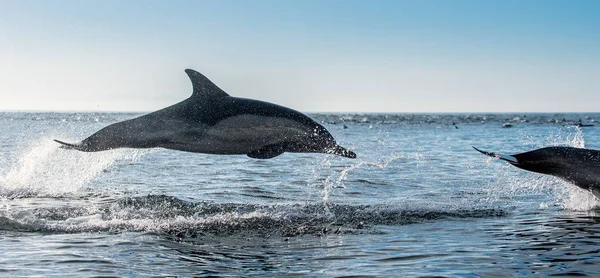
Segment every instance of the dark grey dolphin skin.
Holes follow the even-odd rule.
[[[591,149],[558,146],[556,147],[547,147],[527,152],[511,155],[503,155],[491,152],[483,151],[473,147],[476,150],[488,156],[497,158],[506,161],[519,168],[533,172],[551,175],[560,178],[585,190],[589,190],[595,197],[600,198],[600,151]]]
[[[110,125],[93,134],[79,143],[73,144],[55,140],[65,148],[88,152],[94,152],[120,148],[152,148],[156,147],[191,152],[214,154],[245,154],[252,158],[263,159],[273,158],[285,152],[329,153],[355,159],[356,154],[338,145],[333,137],[324,127],[305,115],[289,108],[266,102],[230,96],[197,71],[185,69],[193,85],[193,93],[191,97],[169,107],[132,119]]]

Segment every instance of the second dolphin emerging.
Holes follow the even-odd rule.
[[[79,143],[73,144],[55,140],[66,148],[89,152],[103,151],[118,148],[148,148],[159,147],[176,150],[212,154],[245,154],[252,158],[265,159],[275,157],[285,152],[329,153],[351,158],[355,158],[356,154],[338,145],[330,133],[322,126],[300,112],[274,104],[256,100],[232,97],[226,93],[197,71],[186,69],[193,86],[193,95],[187,99],[169,107],[132,119],[110,125],[93,134]]]
[[[555,176],[591,192],[598,198],[600,198],[600,151],[596,150],[570,147],[547,147],[531,151],[512,155],[503,155],[491,152],[482,151],[476,148],[474,149],[488,156],[494,157],[508,162],[512,165],[525,170]]]

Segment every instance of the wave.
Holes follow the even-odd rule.
[[[403,225],[419,223],[425,221],[471,218],[500,217],[509,214],[505,209],[478,207],[467,208],[433,204],[406,204],[350,205],[319,203],[264,205],[228,203],[220,204],[205,202],[190,202],[166,195],[150,195],[139,197],[128,197],[93,205],[85,203],[32,208],[19,210],[15,209],[0,212],[0,230],[57,233],[103,232],[158,232],[184,237],[193,237],[207,234],[221,236],[241,233],[259,235],[267,235],[294,236],[308,234],[343,233],[370,233],[377,232],[376,225]],[[67,200],[56,200],[57,204]]]

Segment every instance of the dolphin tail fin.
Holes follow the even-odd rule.
[[[76,144],[68,143],[55,139],[54,140],[54,141],[61,144],[60,148],[67,149],[73,149],[83,151],[83,149],[80,145]]]
[[[510,155],[503,155],[492,152],[489,152],[478,149],[477,148],[473,146],[474,149],[483,154],[487,156],[493,157],[502,160],[506,161],[512,164],[519,164],[519,163],[518,159],[514,156]]]

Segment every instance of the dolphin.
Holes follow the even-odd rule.
[[[600,151],[591,149],[557,146],[553,147],[547,147],[527,152],[511,155],[504,155],[480,150],[474,147],[473,148],[485,155],[503,160],[519,168],[530,171],[554,176],[573,184],[585,190],[589,190],[595,197],[600,198]]]
[[[355,158],[357,154],[338,145],[333,137],[324,127],[305,115],[292,109],[274,104],[257,100],[233,97],[229,95],[200,73],[191,69],[185,70],[191,81],[194,90],[190,97],[176,104],[142,116],[107,126],[78,143],[68,143],[55,139],[63,148],[89,152],[94,152],[120,148],[151,148],[158,147],[167,149],[199,153],[231,155],[236,154],[244,154],[252,158],[261,159],[273,158],[285,152],[324,153],[339,155],[344,157]]]

